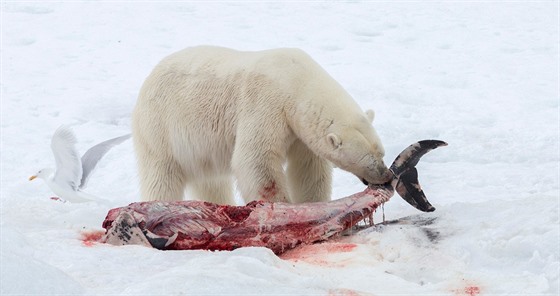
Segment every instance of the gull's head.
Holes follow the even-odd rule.
[[[29,181],[31,181],[37,178],[45,179],[45,180],[52,175],[53,171],[53,169],[49,168],[45,168],[40,170],[35,174],[30,177],[29,176]]]

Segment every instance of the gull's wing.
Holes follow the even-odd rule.
[[[56,163],[56,171],[53,178],[53,181],[60,186],[68,186],[74,190],[77,190],[79,184],[82,177],[82,168],[81,161],[75,146],[77,140],[72,130],[66,126],[60,126],[55,132],[51,141],[51,147]]]
[[[119,144],[128,139],[132,135],[128,134],[123,136],[104,141],[92,147],[82,156],[81,161],[83,174],[81,178],[81,182],[78,188],[82,189],[86,187],[89,178],[94,169],[101,158],[114,146]]]

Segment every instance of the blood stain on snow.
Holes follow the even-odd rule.
[[[451,291],[456,295],[460,295],[475,296],[480,294],[481,292],[481,288],[478,286],[468,282],[468,280],[463,287],[465,288],[455,289]]]
[[[93,231],[85,231],[81,232],[81,236],[82,244],[87,247],[92,247],[95,243],[102,242],[103,237],[105,233],[105,231],[99,230],[95,230]]]
[[[284,253],[280,257],[285,260],[295,261],[296,262],[301,261],[312,264],[333,267],[341,267],[345,265],[343,263],[330,255],[352,252],[358,245],[351,243],[318,243],[320,244],[302,245],[297,247]]]
[[[480,294],[480,288],[476,286],[467,286],[469,287],[465,287],[464,291],[466,295],[473,296]]]
[[[327,252],[349,252],[353,250],[357,247],[357,245],[352,243],[332,243],[330,244],[324,244],[326,248]]]

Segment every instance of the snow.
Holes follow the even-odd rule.
[[[473,295],[508,294],[537,295],[560,294],[559,147],[559,5],[557,1],[347,2],[187,2],[67,1],[63,2],[3,1],[1,9],[2,34],[1,51],[1,295],[260,295],[267,294],[360,295],[419,294]],[[130,115],[142,81],[161,58],[181,48],[208,43],[250,51],[284,46],[303,48],[340,82],[364,109],[373,108],[377,112],[374,124],[385,145],[388,164],[407,145],[422,139],[442,139],[450,144],[425,156],[418,166],[421,183],[436,212],[422,214],[395,195],[383,208],[387,220],[400,219],[400,223],[378,226],[322,244],[302,247],[280,257],[263,248],[244,248],[229,252],[187,251],[161,251],[138,246],[117,247],[83,241],[84,235],[95,235],[109,209],[138,201],[139,195],[135,160],[131,140],[114,148],[101,161],[86,192],[107,199],[109,203],[63,203],[49,199],[53,194],[43,182],[26,180],[39,169],[55,163],[48,145],[55,128],[66,123],[77,132],[80,152],[104,140],[130,132]],[[348,173],[335,169],[333,196],[339,198],[364,190],[360,180]]]

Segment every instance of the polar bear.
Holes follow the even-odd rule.
[[[193,198],[223,204],[234,204],[233,178],[245,202],[260,199],[295,203],[331,200],[332,164],[357,176],[365,183],[381,184],[391,179],[391,173],[383,162],[384,148],[368,117],[346,91],[318,64],[304,52],[298,49],[276,49],[252,52],[244,52],[221,47],[201,46],[182,50],[166,57],[155,67],[142,86],[132,117],[132,134],[138,165],[142,201],[158,200],[173,201],[182,200],[186,187]]]

